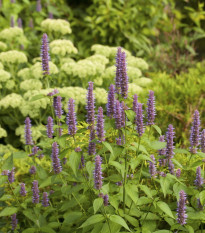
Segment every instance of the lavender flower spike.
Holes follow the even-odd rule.
[[[41,0],[37,0],[36,9],[37,12],[40,12],[42,8],[41,4]]]
[[[48,38],[46,33],[44,33],[42,39],[41,55],[42,61],[42,66],[43,74],[44,76],[49,75],[49,59],[50,61],[49,51]]]
[[[49,206],[49,202],[48,193],[47,192],[43,192],[42,206],[44,207],[48,207]]]
[[[15,174],[14,169],[16,168],[12,168],[12,170],[8,172],[8,177],[9,183],[13,183],[15,180]]]
[[[174,129],[172,125],[170,124],[168,127],[166,134],[167,145],[166,148],[166,155],[167,159],[171,160],[169,159],[173,158],[174,152],[173,153],[174,147],[174,141],[173,141],[175,133],[174,134]]]
[[[165,158],[166,154],[166,147],[160,150],[158,150],[158,153],[159,157],[164,156]],[[159,158],[159,162],[160,166],[165,166],[166,164],[166,159],[164,158]],[[159,141],[161,142],[165,142],[164,135],[162,135],[159,137]]]
[[[204,182],[204,181],[201,175],[201,168],[202,167],[198,166],[196,172],[196,178],[195,182],[194,182],[197,187],[202,187],[202,186]]]
[[[31,134],[32,133],[31,130],[31,121],[29,117],[26,117],[25,122],[25,144],[28,145],[33,145],[33,142]]]
[[[103,108],[101,107],[99,107],[98,112],[97,120],[96,131],[97,137],[98,135],[99,142],[105,141],[105,136],[104,125],[103,112]]]
[[[22,196],[26,196],[27,191],[26,191],[25,187],[25,183],[21,183],[20,186],[20,195]]]
[[[120,94],[121,86],[121,53],[122,55],[121,47],[118,47],[117,51],[116,60],[116,69],[115,84],[115,92],[118,94]]]
[[[86,109],[87,111],[87,123],[91,125],[91,127],[94,127],[95,117],[95,107],[94,103],[95,103],[93,91],[93,82],[90,82],[88,83],[89,87],[88,85],[87,101]]]
[[[76,119],[75,109],[74,100],[71,98],[70,97],[68,104],[68,112],[67,117],[68,133],[69,135],[74,136],[76,133],[77,129],[76,124],[77,124]]]
[[[49,116],[47,120],[47,127],[46,125],[47,129],[47,134],[48,138],[53,138],[53,132],[54,134],[53,125],[53,120],[51,116]]]
[[[197,148],[199,144],[200,138],[200,116],[198,110],[195,110],[194,114],[193,119],[191,130],[190,139],[190,143],[191,147],[190,148],[190,152],[194,154],[197,153]]]
[[[53,142],[52,147],[52,156],[51,154],[53,169],[55,174],[59,174],[62,170],[61,163],[60,165],[60,160],[58,156],[59,156],[59,151],[58,144],[55,142]]]
[[[102,178],[101,163],[101,158],[98,154],[95,158],[95,163],[94,178],[95,187],[98,191],[99,190],[102,188],[102,182],[103,176]]]
[[[18,221],[16,217],[16,213],[12,215],[11,216],[11,221],[12,231],[14,231],[16,229]]]
[[[90,136],[88,149],[88,153],[89,155],[93,155],[96,154],[96,143],[91,141],[95,139],[95,130],[91,128],[90,132]]]
[[[32,175],[36,173],[36,167],[33,165],[32,165],[29,171],[31,173],[29,174],[33,174]]]
[[[154,91],[150,91],[149,93],[149,97],[147,103],[147,121],[148,119],[147,125],[152,125],[156,124],[154,122],[156,113],[155,106],[155,100]]]
[[[21,28],[23,28],[22,21],[22,19],[20,18],[18,18],[17,23],[18,23],[18,27]]]
[[[114,115],[116,128],[119,129],[121,128],[121,113],[122,113],[121,109],[121,105],[119,101],[117,99],[115,102],[115,114]]]
[[[133,97],[133,110],[137,115],[138,103],[138,97],[136,93]]]
[[[126,56],[125,52],[122,52],[121,57],[121,94],[124,99],[126,99],[128,96],[128,78],[127,73],[126,60]]]
[[[186,205],[185,207],[186,199],[186,195],[184,191],[182,189],[179,193],[179,199],[177,211],[177,222],[181,225],[185,225],[186,223],[187,216],[186,211]]]
[[[168,159],[168,167],[170,174],[174,175],[175,173],[174,169],[174,165],[171,159]]]
[[[33,182],[32,192],[33,190],[33,198],[32,202],[35,204],[38,204],[39,202],[39,193],[38,182],[39,181],[35,180]]]
[[[139,137],[141,137],[143,135],[144,131],[143,117],[143,113],[142,104],[140,103],[138,103],[138,109],[135,121],[136,127],[137,132]]]
[[[115,102],[115,88],[113,84],[111,84],[109,88],[108,96],[107,111],[107,116],[110,118],[112,118],[114,114]]]
[[[61,119],[61,117],[63,113],[62,107],[62,103],[61,100],[62,102],[62,97],[60,96],[56,96],[58,97],[54,97],[53,102],[53,104],[56,116],[59,118],[57,119]]]
[[[10,21],[10,27],[14,27],[15,25],[14,18],[15,17],[11,16]]]
[[[181,169],[179,167],[176,172],[176,176],[178,179],[181,175]]]
[[[108,206],[109,202],[109,198],[108,194],[107,194],[103,196],[104,202],[104,206]]]
[[[204,154],[205,152],[205,128],[203,131],[202,129],[201,138],[201,150]]]
[[[154,155],[151,155],[150,158],[151,158],[153,162],[149,161],[149,172],[151,176],[151,177],[156,178],[157,171],[156,170],[155,159]]]

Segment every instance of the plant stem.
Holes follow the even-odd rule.
[[[72,194],[73,196],[76,201],[80,207],[82,212],[84,212],[82,213],[86,215],[86,212],[78,200],[75,196],[73,192]]]
[[[139,137],[138,144],[138,148],[136,152],[136,156],[138,156],[139,152],[140,143],[141,139],[141,137]]]
[[[124,175],[123,190],[123,208],[125,214],[125,203],[126,191],[126,187],[127,173],[127,150],[125,150],[125,170]],[[125,119],[125,145],[126,143],[126,138],[127,140],[126,135],[126,116]],[[122,137],[123,139],[123,134]]]

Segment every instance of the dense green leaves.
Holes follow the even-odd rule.
[[[94,215],[88,218],[80,227],[80,228],[84,228],[90,225],[95,224],[104,220],[104,216],[100,214],[96,214],[98,215]]]
[[[0,213],[0,217],[7,216],[9,216],[17,212],[17,208],[13,207],[7,207],[3,209]]]

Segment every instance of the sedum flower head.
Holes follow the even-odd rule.
[[[5,129],[1,128],[1,125],[0,128],[0,138],[7,137],[7,131]]]
[[[127,61],[127,63],[130,65],[128,66],[139,68],[137,69],[144,70],[148,70],[149,67],[147,63],[144,59],[132,56],[128,56]]]
[[[190,152],[195,154],[196,152],[197,154],[197,151],[200,139],[200,116],[198,110],[195,110],[194,114],[193,119],[191,130],[190,139],[190,143],[191,147],[190,148]]]
[[[69,54],[77,54],[78,51],[76,47],[75,48],[73,44],[70,40],[66,40],[65,39],[61,40],[55,40],[50,43],[50,50],[52,54],[55,54],[60,56],[63,57]]]
[[[20,89],[24,91],[35,90],[41,90],[42,88],[42,82],[36,79],[30,79],[26,80],[23,80],[25,81],[21,82],[20,87]]]
[[[147,103],[147,125],[152,125],[156,124],[154,122],[156,113],[155,106],[155,100],[154,91],[149,91],[149,97]]]
[[[109,59],[108,59],[104,56],[102,55],[96,54],[94,55],[93,55],[89,57],[86,58],[86,60],[90,60],[91,61],[97,65],[97,64],[101,64],[105,66],[106,65],[109,63]]]
[[[0,42],[0,49],[1,51],[5,51],[7,48],[7,44],[1,41]]]
[[[186,200],[186,194],[182,189],[179,193],[179,199],[177,211],[177,222],[181,225],[185,225],[186,223],[187,216],[186,211],[186,204],[185,206]]]
[[[129,88],[129,92],[130,96],[132,96],[136,93],[138,93],[139,94],[143,92],[143,88],[138,85],[137,85],[134,83],[130,83],[128,84]]]
[[[35,180],[33,182],[32,193],[33,191],[33,198],[32,202],[35,204],[38,204],[39,202],[39,191],[38,182],[39,181]]]
[[[150,85],[153,81],[149,78],[142,77],[134,80],[133,79],[134,84],[135,84],[141,87],[146,87]]]
[[[30,69],[30,73],[32,78],[36,79],[40,79],[43,78],[42,66],[41,62],[38,62],[34,64]],[[56,65],[50,61],[49,62],[48,64],[49,68],[49,74],[53,74],[54,75],[59,73],[59,71]]]
[[[97,88],[99,87],[95,88],[94,93],[96,101],[99,105],[106,104],[107,102],[107,98],[108,94],[106,90],[103,88]]]
[[[14,80],[8,80],[5,85],[5,89],[10,90],[11,90],[15,87],[15,83]]]
[[[25,41],[24,33],[23,32],[22,28],[16,27],[9,27],[11,28],[7,28],[1,31],[0,35],[0,39],[2,39],[8,42],[9,41],[14,41],[18,40],[20,42]]]
[[[42,21],[41,26],[43,30],[48,32],[51,33],[60,33],[62,35],[70,34],[72,32],[70,27],[70,23],[68,21],[61,19],[44,19],[46,20]]]
[[[9,51],[0,53],[0,61],[4,64],[18,64],[25,63],[27,62],[27,58],[25,54],[22,52],[20,52],[15,50],[11,50]]]
[[[42,65],[43,75],[46,76],[44,75],[48,75],[50,74],[49,69],[49,59],[50,61],[49,49],[48,38],[46,33],[44,33],[42,37],[41,55],[41,59]]]
[[[11,78],[11,74],[10,73],[5,71],[6,70],[0,69],[0,84],[2,82],[6,82]]]
[[[0,106],[2,109],[15,108],[19,108],[23,105],[24,101],[24,100],[21,95],[14,93],[7,95],[0,100]]]
[[[102,187],[102,182],[103,176],[102,178],[101,163],[101,158],[98,154],[95,158],[95,162],[94,177],[95,189],[100,190]]]
[[[60,163],[59,154],[59,150],[58,145],[55,141],[52,145],[52,156],[51,154],[53,169],[55,174],[59,174],[62,170],[62,168]]]

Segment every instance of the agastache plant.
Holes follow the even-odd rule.
[[[46,33],[44,33],[42,39],[41,53],[42,65],[43,75],[45,76],[50,74],[49,69],[49,59],[50,61],[49,51],[48,38]]]
[[[87,101],[86,109],[87,111],[87,123],[91,126],[88,128],[92,128],[94,127],[95,119],[95,102],[93,90],[93,82],[90,82],[88,83],[89,87],[88,85]]]
[[[186,195],[184,191],[182,189],[179,193],[179,199],[177,211],[177,222],[181,225],[185,225],[186,223],[187,216],[186,211],[186,204],[185,206],[186,200]]]
[[[48,193],[47,192],[43,192],[42,205],[44,207],[48,207],[50,205],[49,202]]]
[[[10,27],[14,27],[15,25],[14,18],[15,17],[11,16],[10,23]]]
[[[138,105],[138,97],[136,93],[133,97],[133,110],[137,115]]]
[[[114,114],[115,106],[115,88],[113,84],[111,84],[109,88],[108,96],[107,107],[107,115],[109,118],[113,118]]]
[[[126,60],[126,56],[125,52],[122,52],[121,57],[121,85],[120,83],[121,87],[121,94],[124,99],[126,99],[128,96],[128,78],[127,73]]]
[[[20,18],[18,18],[17,23],[18,23],[18,27],[21,28],[23,28],[22,21],[22,19]]]
[[[151,155],[150,157],[152,161],[153,162],[149,161],[149,172],[151,176],[151,177],[156,178],[157,171],[156,170],[156,163],[154,155]]]
[[[57,142],[53,142],[52,147],[52,156],[51,154],[52,162],[53,170],[55,174],[59,174],[62,170],[61,164],[60,163],[59,154],[59,150]]]
[[[41,0],[37,0],[36,7],[36,11],[39,12],[40,12],[42,8],[41,4]]]
[[[17,213],[11,215],[11,222],[12,230],[13,232],[16,228],[18,223],[17,217],[16,219],[16,214]]]
[[[143,135],[144,131],[143,117],[143,113],[142,104],[140,103],[138,103],[138,109],[135,120],[136,128],[139,138],[140,137]]]
[[[193,119],[191,130],[190,139],[190,143],[191,147],[190,148],[190,152],[194,154],[197,153],[197,148],[199,144],[200,138],[200,116],[198,110],[195,110],[194,114]]]
[[[91,128],[90,133],[89,144],[88,149],[88,153],[89,155],[93,155],[96,154],[96,143],[91,141],[95,139],[95,130]]]
[[[114,115],[116,128],[119,129],[121,128],[121,113],[122,115],[121,105],[119,100],[116,100],[115,103],[115,111]]]
[[[101,107],[99,107],[98,111],[97,120],[96,129],[96,133],[98,137],[99,142],[105,141],[105,137],[104,124],[103,112],[103,108]]]
[[[53,125],[53,119],[50,115],[47,120],[47,134],[48,138],[53,138],[53,132],[54,134]]]
[[[201,150],[204,154],[205,152],[205,129],[203,129],[201,135]]]
[[[20,195],[22,196],[26,196],[27,191],[26,191],[25,187],[25,183],[21,183],[20,186]]]
[[[165,157],[166,155],[166,146],[162,149],[158,150],[159,160],[160,167],[161,166],[165,166],[166,164],[166,159],[165,158],[161,158],[162,156]],[[165,142],[164,135],[162,135],[159,137],[159,141],[161,142]]]
[[[33,198],[32,202],[35,204],[38,204],[39,202],[39,193],[38,182],[39,181],[35,180],[33,182],[32,193],[33,191]]]
[[[74,136],[76,133],[77,129],[76,124],[77,124],[75,111],[75,106],[74,101],[71,97],[68,102],[68,112],[67,117],[68,133],[69,135]]]
[[[15,176],[14,167],[12,170],[8,172],[8,177],[9,183],[13,183],[15,180]]]
[[[204,182],[204,181],[201,175],[201,168],[199,165],[196,170],[196,178],[194,182],[195,184],[198,188],[201,187],[202,187],[202,186]]]
[[[60,96],[55,97],[57,98],[54,97],[55,102],[53,103],[54,105],[55,113],[58,119],[61,119],[62,113],[63,115],[62,104],[62,97]]]
[[[155,106],[155,100],[154,91],[150,91],[149,93],[149,97],[147,103],[147,125],[152,125],[156,124],[154,122],[156,113]]]
[[[31,132],[32,134],[31,129],[31,121],[29,117],[26,117],[25,122],[25,144],[28,145],[33,145],[33,142]]]
[[[121,90],[121,73],[122,75],[121,70],[121,59],[122,51],[121,47],[118,47],[117,51],[116,60],[116,69],[115,84],[115,92],[118,94],[120,94]]]
[[[101,158],[98,154],[95,158],[95,164],[94,177],[95,189],[100,190],[102,187],[102,181],[103,177],[102,176],[101,165],[102,161],[101,163]]]
[[[174,134],[175,136],[173,125],[170,124],[168,127],[166,134],[166,139],[167,143],[166,150],[166,156],[168,160],[172,159],[174,154],[174,140],[173,142],[174,138]]]

